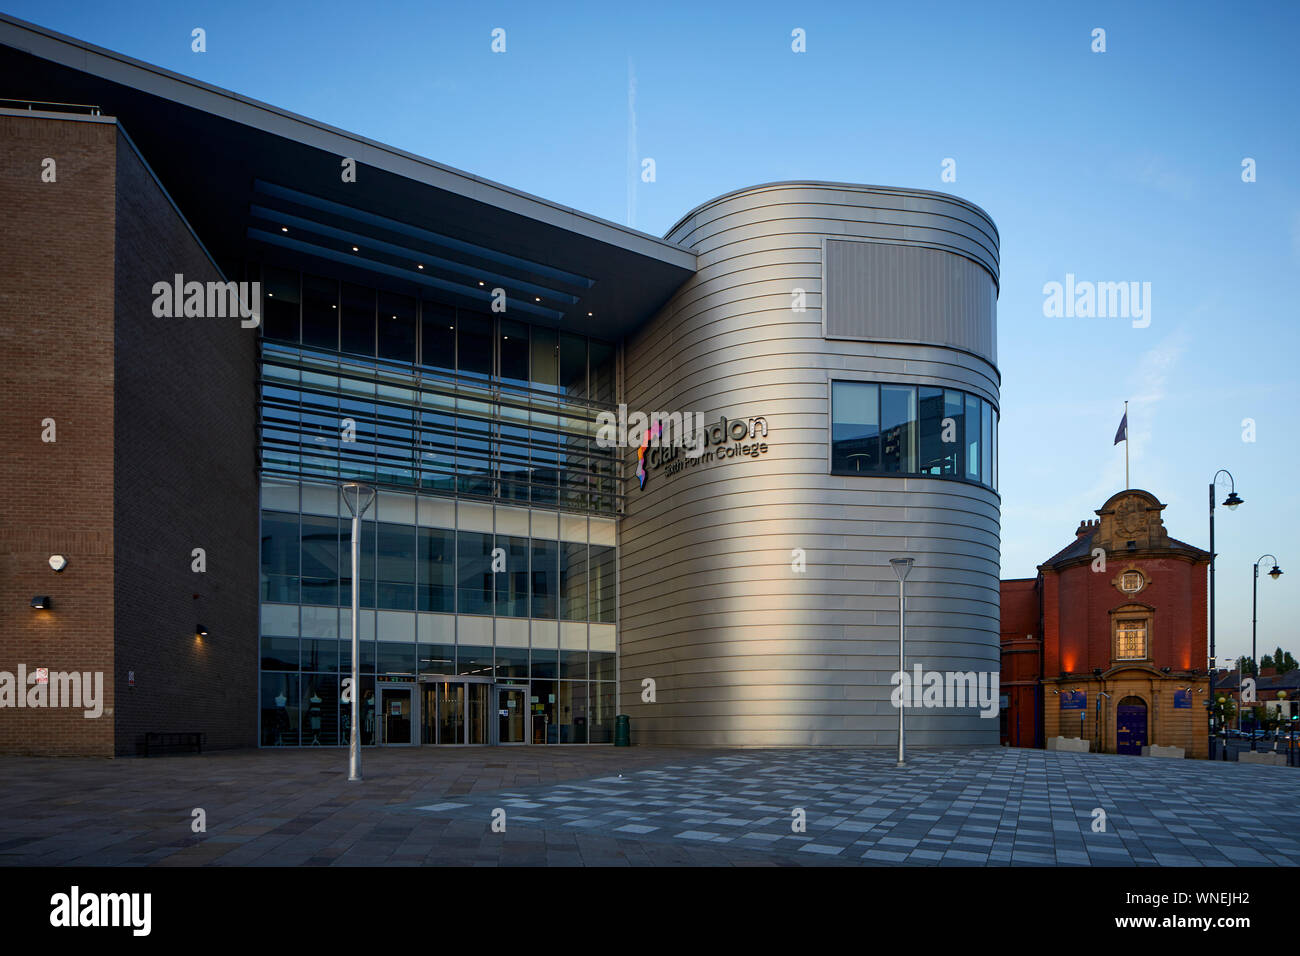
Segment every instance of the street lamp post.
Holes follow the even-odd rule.
[[[891,558],[890,563],[899,581],[899,663],[900,685],[906,677],[904,654],[905,581],[914,563],[913,558]],[[905,767],[904,724],[904,712],[906,704],[906,695],[900,695],[900,701],[898,721],[898,738],[897,767]]]
[[[1266,558],[1273,560],[1273,567],[1268,573],[1275,581],[1283,574],[1282,570],[1278,567],[1277,558],[1271,554],[1264,554],[1253,564],[1252,613],[1252,666],[1255,678],[1259,678],[1259,670],[1256,643],[1257,625],[1257,589],[1259,573],[1259,564]],[[1251,746],[1252,751],[1257,750],[1254,723],[1252,727]]]
[[[375,489],[355,482],[344,483],[341,489],[343,499],[352,515],[351,534],[351,711],[349,773],[349,781],[361,781],[361,760],[359,722],[360,718],[359,650],[358,622],[359,618],[359,597],[361,584],[360,561],[360,520],[375,499]]]
[[[1234,510],[1245,501],[1236,495],[1234,478],[1226,469],[1220,469],[1214,476],[1209,486],[1209,549],[1211,556],[1209,569],[1210,579],[1209,624],[1209,658],[1212,663],[1215,659],[1216,646],[1215,641],[1215,532],[1214,516],[1216,483],[1220,474],[1228,475],[1230,483],[1230,493],[1223,503],[1230,510]],[[1208,757],[1212,760],[1214,756],[1214,736],[1211,722]]]

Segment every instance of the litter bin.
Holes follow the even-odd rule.
[[[614,742],[615,746],[630,746],[630,717],[627,715],[616,715],[615,736]]]

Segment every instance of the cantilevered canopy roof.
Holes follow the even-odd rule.
[[[492,287],[506,288],[512,317],[615,339],[646,321],[695,270],[695,253],[678,245],[514,190],[408,153],[4,15],[0,13],[0,99],[88,105],[118,119],[215,259],[229,272],[244,258],[264,258],[409,292],[427,288],[434,297],[487,307]],[[345,157],[357,160],[356,182],[343,183],[341,162]]]

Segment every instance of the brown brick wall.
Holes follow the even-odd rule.
[[[104,673],[104,716],[90,721],[78,709],[0,709],[0,752],[111,755],[113,751],[113,414],[114,410],[113,323],[114,162],[116,127],[111,122],[0,115],[0,396],[5,410],[0,417],[0,624],[0,671],[17,672],[18,665]],[[41,161],[48,156],[56,161],[56,183],[41,182]],[[41,420],[55,419],[57,442],[41,442]],[[46,563],[53,552],[69,558],[67,570],[56,575]],[[29,602],[37,593],[52,597],[52,610],[34,611]]]
[[[258,525],[255,445],[256,329],[242,329],[237,318],[155,318],[152,285],[181,272],[187,280],[217,280],[221,277],[127,141],[118,150],[116,313],[117,323],[116,600],[117,752],[134,753],[146,731],[202,731],[211,749],[256,745],[258,586]],[[193,548],[206,549],[207,573],[191,571]],[[201,622],[209,628],[209,638],[197,639],[194,626]],[[127,671],[135,671],[135,687],[127,687]]]

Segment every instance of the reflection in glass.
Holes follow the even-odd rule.
[[[497,535],[496,546],[505,552],[505,570],[498,572],[494,575],[496,587],[496,615],[526,618],[529,613],[529,540],[524,537]]]
[[[562,619],[570,621],[584,621],[588,619],[587,574],[587,547],[586,543],[562,542],[560,546],[560,568],[559,572],[560,606]]]
[[[981,460],[980,441],[981,400],[973,395],[966,395],[966,476],[969,480],[978,481]]]
[[[338,595],[340,571],[339,560],[339,522],[337,518],[313,515],[303,515],[301,521],[302,602],[308,604],[334,606],[338,604]],[[350,524],[348,530],[350,549]]]
[[[916,473],[916,392],[912,387],[883,385],[881,389],[882,455],[882,469],[887,473]]]
[[[557,619],[558,582],[558,542],[533,538],[531,575],[532,593],[532,618]]]
[[[297,603],[299,591],[298,515],[283,512],[263,511],[261,526],[261,600],[279,603]]]
[[[616,618],[616,548],[592,544],[589,550],[590,572],[589,594],[590,598],[589,619],[600,623],[614,623]]]
[[[963,478],[996,488],[997,415],[992,405],[964,391],[926,386],[886,385],[857,382],[832,382],[831,473],[850,475],[869,473],[910,474]],[[880,426],[876,427],[878,409]]]
[[[415,610],[416,549],[417,545],[416,527],[380,521],[377,525],[377,593],[379,608],[398,610]]]
[[[478,532],[458,531],[457,538],[458,612],[464,614],[491,614],[493,608],[492,535]]]
[[[850,382],[833,382],[832,387],[832,470],[836,472],[859,473],[880,471],[878,386],[873,384]]]
[[[450,613],[454,611],[455,589],[455,533],[452,529],[420,527],[418,531],[417,550],[417,577],[418,611]]]

